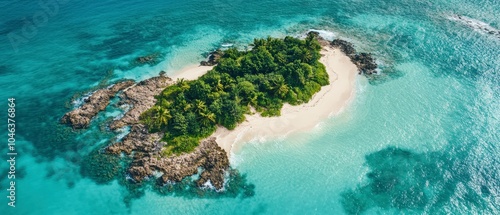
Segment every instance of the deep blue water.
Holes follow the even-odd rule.
[[[448,19],[452,14],[460,14],[486,23],[500,30],[500,3],[494,0],[402,1],[267,1],[149,1],[40,1],[51,3],[48,10],[37,2],[18,0],[0,0],[0,108],[0,122],[6,122],[7,98],[16,97],[17,180],[16,209],[7,207],[7,197],[0,201],[0,214],[334,214],[353,213],[382,214],[498,214],[500,209],[500,148],[500,40]],[[118,114],[112,108],[98,117],[87,131],[75,132],[57,122],[71,106],[71,97],[90,91],[100,83],[125,78],[140,80],[153,76],[163,69],[171,75],[178,69],[204,59],[205,54],[224,43],[232,43],[241,48],[257,37],[299,35],[309,29],[326,30],[352,42],[361,50],[373,52],[382,65],[384,75],[370,83],[362,77],[358,78],[356,99],[343,113],[325,120],[314,131],[292,135],[282,138],[248,143],[232,157],[233,167],[245,175],[245,181],[255,186],[255,195],[249,198],[221,196],[200,198],[182,194],[160,195],[147,188],[144,196],[127,202],[130,192],[116,181],[110,184],[100,185],[81,175],[80,167],[91,151],[102,146],[116,135],[99,128],[103,121]],[[136,57],[155,53],[160,58],[155,65],[138,65],[133,61]],[[2,194],[7,195],[7,161],[0,164]],[[7,132],[5,126],[0,132],[4,140],[0,150],[3,158],[7,158]],[[38,22],[39,26],[30,29],[30,23]]]

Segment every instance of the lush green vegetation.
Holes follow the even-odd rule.
[[[157,97],[158,101],[156,105],[141,116],[142,121],[148,126],[151,132],[161,131],[166,133],[164,139],[168,144],[164,151],[166,155],[191,151],[196,147],[201,139],[209,136],[216,130],[217,124],[232,130],[245,119],[244,113],[249,113],[250,106],[254,107],[263,116],[279,116],[281,108],[285,102],[295,105],[309,101],[314,94],[320,90],[321,86],[329,84],[328,75],[323,64],[319,63],[321,47],[314,35],[309,35],[306,39],[302,40],[291,37],[281,38],[254,39],[252,51],[239,51],[233,48],[225,51],[215,68],[195,81],[178,80],[176,84],[168,87]]]

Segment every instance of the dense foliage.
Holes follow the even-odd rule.
[[[295,105],[309,101],[314,94],[320,90],[321,86],[329,84],[328,75],[323,64],[319,62],[321,47],[314,35],[310,35],[305,39],[301,40],[293,37],[259,39],[255,39],[252,51],[240,51],[234,48],[225,51],[216,67],[198,79],[193,81],[178,80],[176,84],[168,87],[157,97],[157,104],[141,116],[142,121],[149,127],[150,131],[160,131],[165,132],[164,140],[168,143],[164,152],[168,154],[192,151],[198,144],[201,139],[213,134],[218,124],[232,130],[245,119],[244,113],[249,113],[250,105],[263,116],[279,116],[281,108],[285,102]]]

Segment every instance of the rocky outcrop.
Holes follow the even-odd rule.
[[[197,182],[198,186],[202,186],[209,181],[217,190],[223,187],[225,171],[229,169],[229,161],[226,152],[216,144],[215,138],[204,140],[200,144],[193,152],[167,157],[161,155],[161,151],[166,143],[161,141],[163,134],[162,132],[154,133],[150,133],[145,125],[140,123],[139,118],[142,113],[152,107],[156,102],[155,96],[159,95],[166,87],[174,82],[162,73],[160,76],[154,77],[138,83],[124,91],[120,95],[121,100],[118,104],[131,106],[132,108],[124,114],[123,118],[113,121],[109,126],[113,130],[126,126],[131,126],[130,132],[122,140],[107,147],[105,151],[108,153],[117,155],[123,153],[132,156],[132,161],[127,171],[130,177],[136,182],[140,182],[149,177],[154,176],[156,171],[162,174],[157,180],[159,184],[164,184],[170,182],[179,182],[184,178],[198,173],[200,166],[203,170]]]
[[[357,66],[360,71],[360,74],[372,75],[377,73],[376,68],[377,70],[377,63],[375,62],[375,58],[373,57],[371,53],[360,53],[351,57],[351,61]]]
[[[309,31],[306,35],[315,37],[322,46],[327,46],[329,45],[333,47],[338,48],[351,59],[351,60],[358,68],[360,74],[371,75],[377,73],[376,68],[377,70],[377,65],[373,56],[369,53],[357,53],[356,49],[355,49],[353,44],[344,40],[339,39],[335,39],[330,42],[320,36],[320,33],[315,31]]]
[[[113,154],[118,154],[123,152],[130,155],[133,151],[137,152],[150,153],[155,153],[159,152],[162,148],[164,144],[160,141],[164,134],[158,133],[149,133],[147,129],[144,125],[141,124],[131,125],[130,133],[125,136],[121,142],[112,145],[108,147],[106,151]]]
[[[354,49],[354,45],[351,43],[344,40],[336,39],[335,39],[329,44],[333,47],[336,47],[340,49],[343,53],[349,56],[355,55],[356,54],[356,50]]]
[[[129,88],[119,95],[121,99],[118,105],[127,105],[131,106],[131,109],[125,113],[123,117],[119,119],[114,121],[110,125],[110,127],[113,131],[126,125],[131,125],[138,124],[140,115],[145,111],[151,108],[157,102],[155,96],[160,94],[167,86],[173,83],[172,79],[163,75],[166,73],[162,73],[162,75],[151,78],[140,82],[134,86]]]
[[[136,125],[131,131],[129,135],[125,138],[123,142],[115,144],[107,148],[107,152],[116,154],[123,152],[130,155],[133,152],[133,160],[127,171],[130,177],[136,182],[142,182],[145,178],[153,176],[157,172],[162,174],[157,180],[158,184],[163,184],[171,182],[179,182],[184,178],[198,173],[198,169],[201,167],[203,171],[196,183],[201,187],[208,181],[217,189],[223,188],[225,171],[229,169],[229,162],[226,152],[216,144],[215,138],[210,138],[202,141],[198,147],[191,153],[185,153],[177,156],[163,157],[159,155],[163,145],[160,141],[161,137],[158,133],[148,134],[147,130],[141,125]]]
[[[217,189],[221,189],[224,184],[224,177],[225,173],[229,168],[229,160],[226,151],[219,147],[214,138],[213,137],[210,139],[208,139],[201,143],[199,149],[200,159],[201,163],[200,163],[204,170],[201,174],[199,179],[196,184],[201,187],[203,185],[207,182],[209,182]]]
[[[202,66],[214,66],[216,65],[223,54],[223,51],[219,50],[214,51],[210,53],[208,58],[207,61],[201,61],[200,64]]]
[[[358,68],[359,69],[359,73],[362,74],[368,75],[377,74],[377,70],[376,70],[378,66],[374,58],[371,53],[357,53],[352,43],[343,40],[337,39],[335,39],[329,44],[333,47],[339,48],[343,53],[345,53]]]
[[[90,97],[86,99],[81,107],[65,114],[61,120],[62,123],[69,124],[75,128],[84,128],[88,126],[92,118],[100,111],[104,110],[114,96],[121,90],[119,105],[127,105],[131,107],[121,118],[114,121],[110,124],[110,128],[114,130],[126,126],[131,126],[130,131],[120,142],[112,144],[105,149],[103,154],[99,154],[90,158],[95,160],[90,161],[86,172],[92,172],[92,168],[100,169],[107,174],[88,174],[99,181],[110,181],[114,176],[116,171],[109,171],[109,165],[98,164],[102,158],[114,158],[119,159],[117,155],[124,153],[132,157],[132,162],[126,171],[135,182],[139,182],[160,172],[161,176],[157,180],[160,185],[170,182],[179,182],[184,178],[198,173],[199,169],[203,170],[197,182],[197,186],[204,186],[208,181],[217,189],[222,189],[224,185],[224,176],[229,167],[229,162],[226,152],[216,144],[215,138],[203,140],[193,152],[167,157],[160,154],[166,143],[161,141],[164,133],[149,133],[145,125],[140,123],[139,118],[142,113],[152,107],[157,101],[155,97],[161,93],[167,86],[174,82],[168,77],[164,76],[166,72],[161,72],[159,76],[142,81],[134,85],[133,81],[120,82],[107,88],[96,91]]]
[[[85,99],[83,105],[76,109],[65,114],[60,121],[61,123],[70,125],[75,129],[87,128],[92,118],[97,115],[100,111],[104,110],[109,104],[111,99],[119,92],[133,85],[135,81],[124,81],[115,84],[107,88],[95,91],[92,95]]]

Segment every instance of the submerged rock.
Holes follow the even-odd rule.
[[[110,154],[102,153],[98,150],[93,150],[90,154],[84,157],[80,171],[83,176],[93,179],[96,183],[101,184],[105,184],[109,183],[113,180],[119,175],[120,167],[120,159],[116,156]]]
[[[145,55],[147,56],[142,56],[138,57],[135,59],[136,63],[143,64],[152,64],[156,63],[157,60],[159,56],[159,54],[155,53],[156,54]]]
[[[420,213],[439,214],[446,213],[449,204],[454,204],[454,199],[467,195],[467,201],[463,202],[465,208],[484,208],[488,205],[480,195],[489,195],[482,191],[489,188],[480,185],[498,190],[498,186],[486,184],[480,180],[478,185],[472,185],[477,181],[470,171],[484,171],[482,168],[471,170],[470,165],[457,151],[444,153],[439,151],[433,152],[418,153],[413,151],[390,146],[379,151],[371,153],[365,156],[366,163],[369,170],[366,174],[366,181],[359,185],[344,191],[341,195],[341,202],[346,214],[364,214],[372,208],[383,208],[387,210],[395,209],[399,211],[411,211]]]
[[[448,16],[448,19],[465,25],[474,30],[491,36],[495,36],[498,39],[500,39],[500,30],[495,28],[489,24],[479,20],[473,19],[473,18],[461,15],[451,15],[453,16]]]
[[[141,57],[138,57],[136,60],[140,63],[146,63],[154,60],[154,58],[150,56],[145,56]]]
[[[107,107],[113,97],[114,98],[117,93],[133,85],[135,81],[130,81],[130,80],[117,83],[107,88],[98,90],[94,92],[91,96],[84,100],[84,104],[80,107],[76,109],[65,114],[60,121],[61,123],[70,125],[75,129],[80,129],[88,127],[92,118]]]

